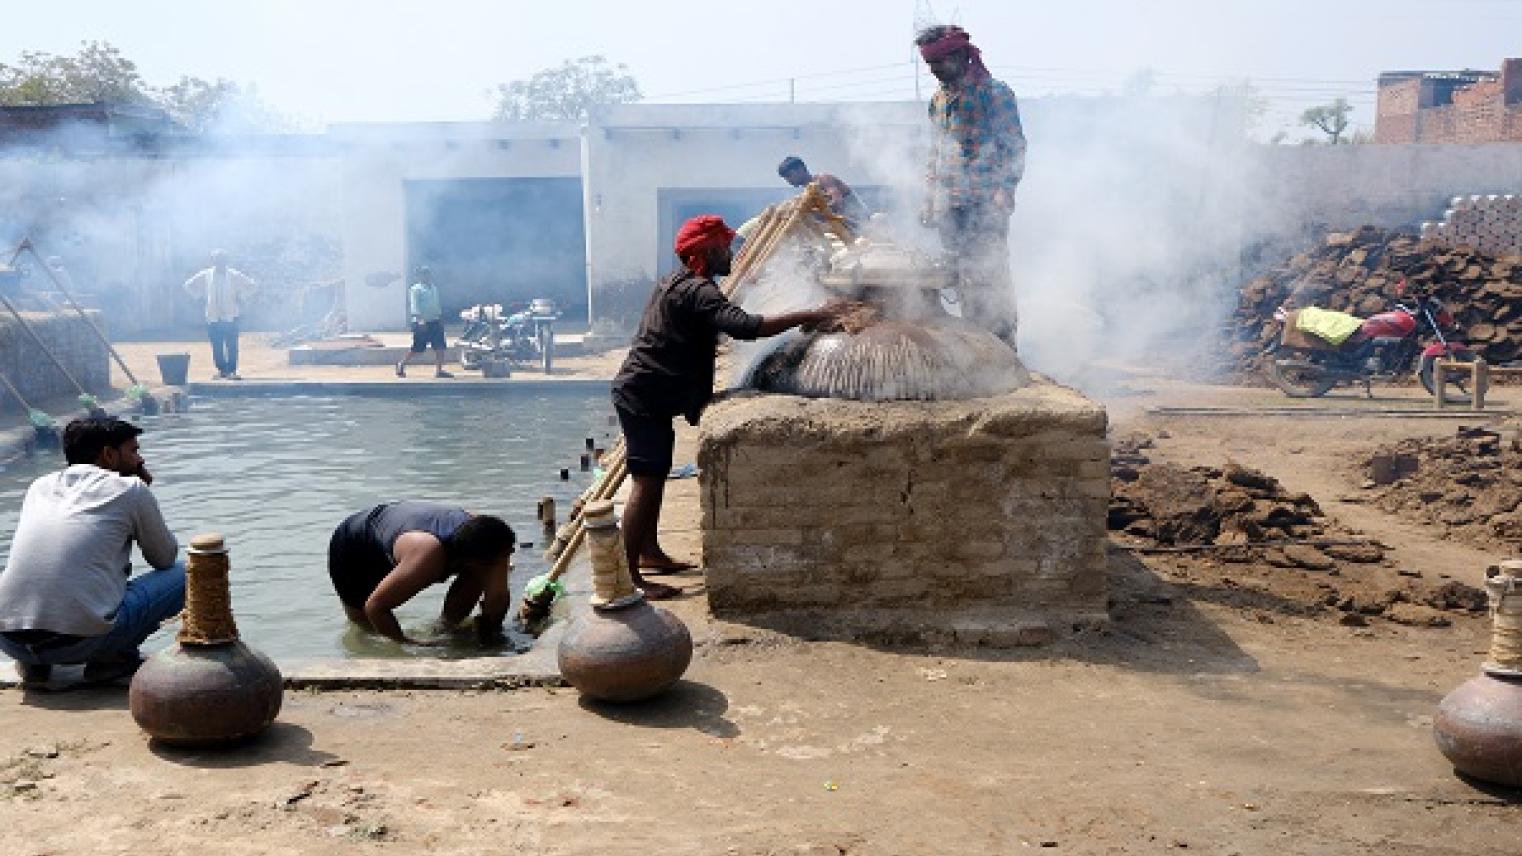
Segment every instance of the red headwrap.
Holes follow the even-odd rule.
[[[969,34],[960,27],[950,26],[939,39],[920,46],[922,58],[928,63],[965,49],[968,59],[968,66],[964,80],[968,82],[979,82],[989,80],[992,76],[981,58],[981,51],[971,43]]]
[[[708,249],[715,247],[728,247],[737,233],[724,223],[723,219],[716,215],[699,215],[688,220],[681,226],[675,238],[674,251],[695,274],[706,275],[707,260],[705,254]]]

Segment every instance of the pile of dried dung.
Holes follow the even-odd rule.
[[[1210,545],[1250,547],[1260,545],[1271,548],[1264,558],[1269,564],[1329,571],[1338,561],[1379,562],[1384,551],[1376,544],[1274,545],[1286,541],[1342,541],[1354,539],[1332,529],[1316,502],[1307,494],[1290,494],[1278,481],[1258,471],[1232,463],[1220,468],[1200,466],[1186,468],[1170,463],[1152,463],[1145,453],[1150,440],[1117,440],[1112,455],[1112,492],[1108,517],[1109,529],[1125,534],[1145,546],[1184,547]]]
[[[1470,344],[1493,365],[1522,358],[1522,257],[1497,258],[1466,248],[1447,248],[1409,235],[1366,226],[1351,232],[1329,234],[1321,247],[1295,256],[1242,287],[1237,308],[1229,324],[1229,358],[1238,371],[1255,373],[1261,370],[1261,350],[1279,335],[1279,323],[1272,321],[1275,310],[1293,297],[1292,306],[1314,305],[1365,317],[1391,309],[1402,299],[1395,291],[1403,278],[1409,291],[1434,294],[1454,315]]]
[[[1452,437],[1406,439],[1380,448],[1366,459],[1368,500],[1379,508],[1444,528],[1449,536],[1485,546],[1515,547],[1522,542],[1522,441],[1485,428],[1460,427]]]
[[[1439,574],[1433,580],[1418,571],[1382,567],[1387,549],[1341,530],[1308,495],[1288,493],[1276,480],[1260,472],[1234,464],[1223,467],[1185,467],[1151,460],[1152,440],[1137,435],[1112,441],[1112,497],[1108,521],[1118,545],[1131,547],[1193,597],[1241,609],[1269,621],[1274,613],[1301,616],[1339,614],[1341,623],[1362,626],[1374,616],[1395,623],[1419,626],[1447,626],[1452,612],[1472,613],[1486,609],[1484,592]],[[1285,573],[1287,567],[1320,573]]]

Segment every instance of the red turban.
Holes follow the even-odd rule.
[[[980,50],[971,43],[969,34],[960,27],[950,26],[939,39],[920,46],[922,58],[927,62],[932,62],[958,51],[966,50],[969,63],[965,79],[969,82],[979,82],[989,80],[992,76],[982,60]]]
[[[676,253],[692,271],[705,276],[707,263],[704,253],[709,249],[716,247],[728,247],[737,233],[724,223],[723,219],[716,215],[699,215],[688,220],[681,226],[675,238],[674,247]]]

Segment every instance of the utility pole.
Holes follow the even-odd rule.
[[[796,78],[789,78],[789,103],[796,103]]]

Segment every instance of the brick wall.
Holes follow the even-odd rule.
[[[74,377],[91,392],[104,392],[110,385],[109,357],[105,346],[77,315],[23,312],[23,316]],[[76,396],[77,390],[8,312],[0,321],[0,372],[35,406],[50,398]],[[0,388],[0,407],[6,412],[14,412],[20,408],[12,395]],[[94,313],[96,322],[100,323],[99,313]]]
[[[702,482],[702,540],[710,604],[720,616],[794,610],[851,614],[858,624],[874,610],[949,615],[963,609],[995,616],[1101,616],[1105,608],[1105,515],[1109,491],[1105,412],[1100,406],[1065,388],[1039,382],[1009,395],[966,402],[898,402],[878,404],[781,396],[744,397],[718,403],[705,414],[698,459]]]
[[[1375,143],[1411,143],[1416,141],[1418,113],[1422,81],[1417,78],[1379,87],[1378,95]]]
[[[1419,77],[1382,84],[1379,89],[1375,135],[1375,143],[1481,144],[1507,141],[1522,142],[1522,59],[1506,59],[1497,79],[1479,81],[1453,90],[1451,104],[1431,105],[1432,98],[1424,96],[1428,82]]]

